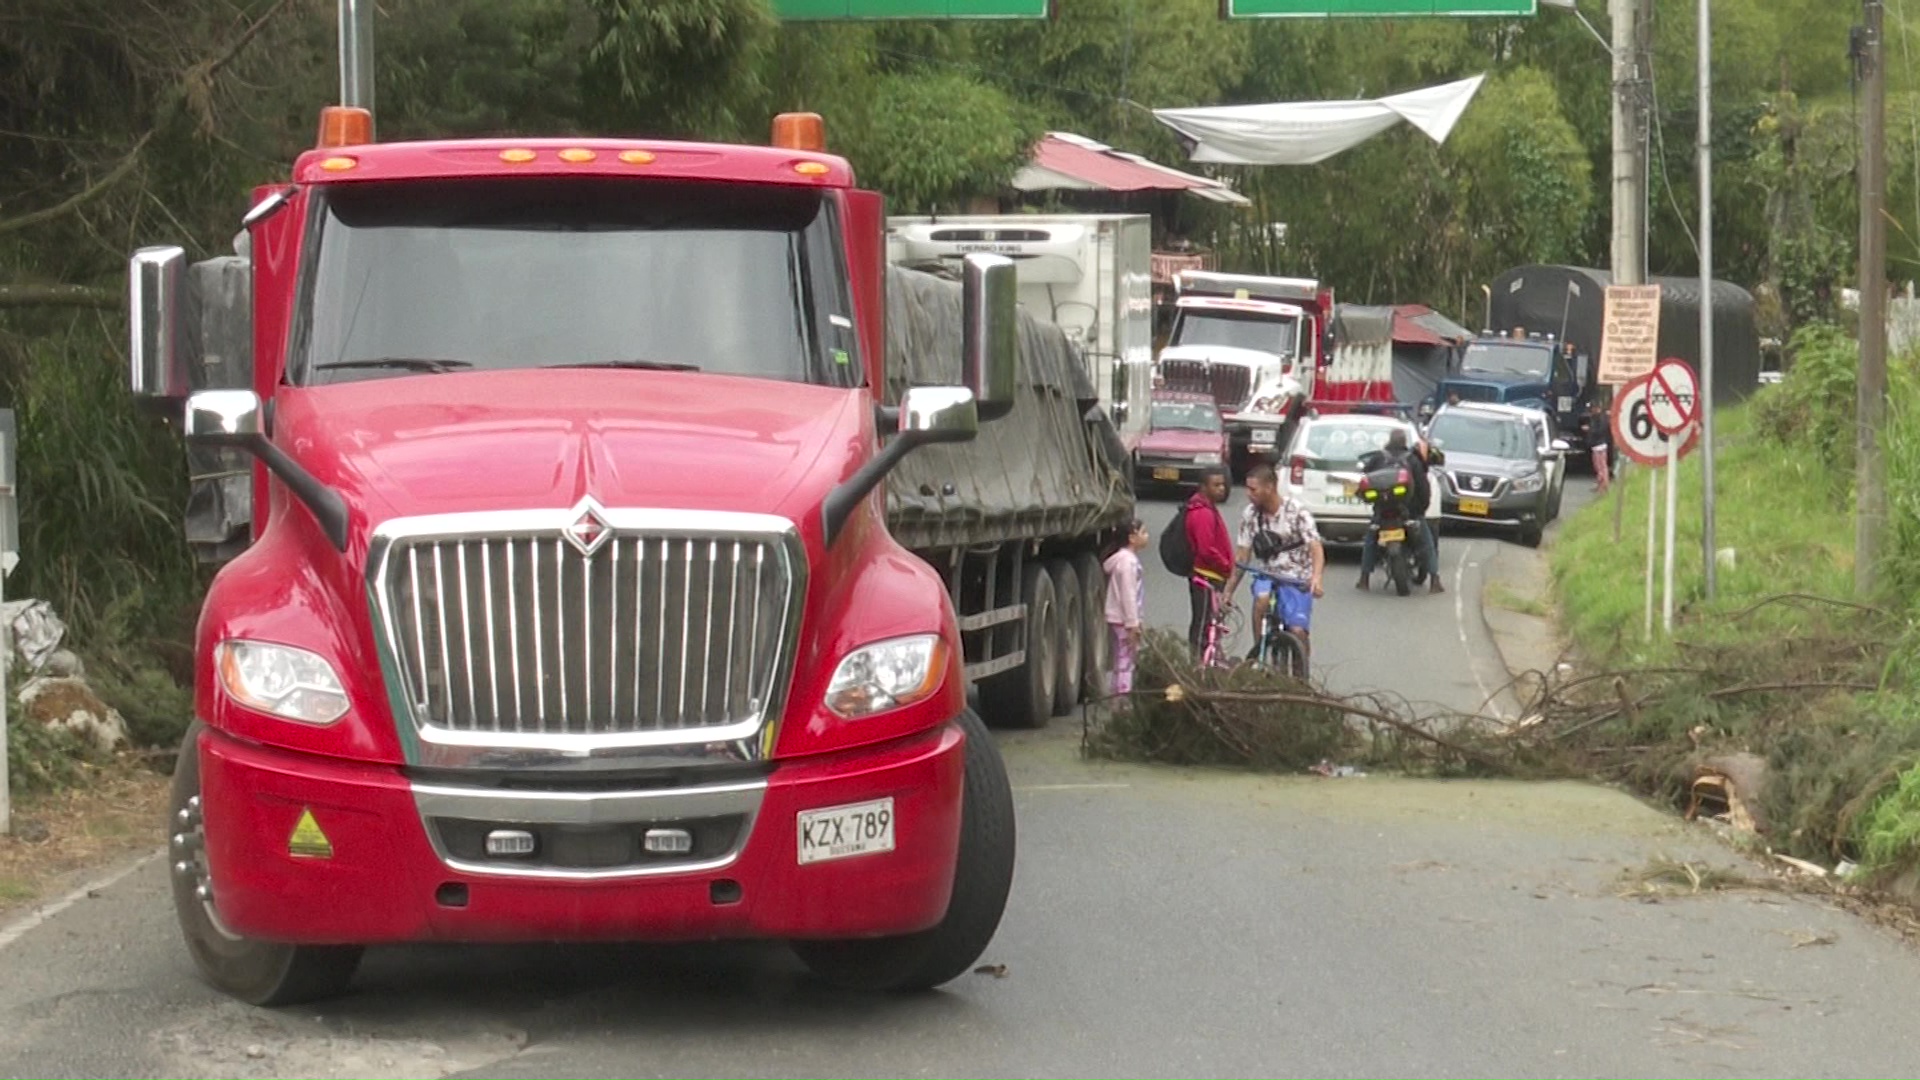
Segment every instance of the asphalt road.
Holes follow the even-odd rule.
[[[1732,862],[1705,833],[1617,793],[1584,785],[1271,777],[1082,762],[1072,723],[1001,738],[1017,790],[1021,851],[1013,899],[986,962],[1006,972],[966,975],[939,993],[903,998],[862,997],[821,988],[779,947],[394,949],[371,952],[352,996],[322,1007],[259,1011],[219,998],[196,980],[174,933],[161,862],[149,861],[34,923],[0,926],[0,1072],[10,1075],[368,1076],[1433,1075],[1913,1075],[1920,1062],[1909,1002],[1920,998],[1920,955],[1868,924],[1809,900],[1753,891],[1647,901],[1623,897],[1623,874],[1657,855]],[[1483,696],[1472,615],[1474,563],[1498,540],[1448,540],[1449,571],[1469,587],[1444,597],[1358,596],[1339,570],[1319,619],[1321,662],[1339,686],[1382,688],[1465,708]],[[1155,588],[1155,613],[1180,599]]]
[[[1370,591],[1358,591],[1359,548],[1329,548],[1324,597],[1316,602],[1313,618],[1313,673],[1327,688],[1340,693],[1385,693],[1403,698],[1419,707],[1510,715],[1515,706],[1505,691],[1509,678],[1492,644],[1479,609],[1485,563],[1503,546],[1516,543],[1494,528],[1450,525],[1443,528],[1440,549],[1445,593],[1433,595],[1418,587],[1408,598],[1394,595],[1383,567],[1375,570]],[[1148,618],[1153,624],[1185,631],[1190,615],[1185,582],[1164,570],[1157,553],[1158,539],[1180,507],[1177,499],[1144,500],[1138,515],[1154,532],[1154,544],[1142,555],[1148,586]],[[1578,473],[1567,480],[1562,518],[1593,500],[1593,483]],[[1243,583],[1234,602],[1244,615],[1234,645],[1243,652],[1250,647],[1250,585]],[[1230,529],[1236,529],[1247,500],[1243,486],[1222,509]]]

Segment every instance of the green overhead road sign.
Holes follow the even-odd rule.
[[[1536,14],[1536,0],[1221,0],[1222,18],[1292,17],[1301,18],[1365,17],[1378,18],[1446,16],[1532,16]]]
[[[781,19],[792,21],[821,20],[942,19],[1044,19],[1053,17],[1055,0],[772,0],[773,13]]]

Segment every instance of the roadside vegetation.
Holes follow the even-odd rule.
[[[1787,379],[1718,418],[1717,543],[1731,555],[1720,560],[1715,601],[1705,602],[1699,519],[1701,472],[1698,455],[1682,463],[1674,634],[1645,636],[1643,617],[1649,470],[1633,469],[1612,499],[1598,501],[1568,522],[1551,555],[1563,621],[1586,672],[1616,672],[1617,714],[1565,740],[1604,775],[1624,780],[1679,807],[1687,805],[1695,779],[1747,754],[1764,767],[1747,775],[1745,797],[1767,846],[1826,865],[1853,860],[1881,883],[1920,878],[1920,688],[1913,676],[1920,649],[1920,378],[1914,355],[1893,362],[1887,479],[1896,504],[1882,565],[1884,588],[1869,604],[1853,599],[1853,417],[1857,352],[1849,334],[1830,324],[1811,324],[1794,336]]]

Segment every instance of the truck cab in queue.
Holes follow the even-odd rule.
[[[1332,357],[1333,296],[1311,279],[1253,276],[1189,270],[1177,274],[1174,316],[1166,342],[1155,361],[1155,385],[1164,390],[1212,396],[1227,427],[1232,461],[1236,469],[1273,460],[1283,439],[1283,430],[1296,405],[1310,392],[1318,372]]]
[[[1511,405],[1543,411],[1551,416],[1561,437],[1577,450],[1586,448],[1582,420],[1590,399],[1590,361],[1581,353],[1571,365],[1562,353],[1558,342],[1549,337],[1510,337],[1483,335],[1466,345],[1453,369],[1439,383],[1422,410],[1429,416],[1455,396],[1460,402]]]
[[[342,993],[364,946],[407,942],[782,939],[826,979],[861,989],[929,988],[966,971],[994,936],[1014,872],[1014,814],[1002,760],[969,702],[970,675],[987,668],[1029,721],[1079,690],[1059,653],[1058,582],[1080,580],[1088,537],[1041,536],[980,550],[958,531],[952,553],[911,551],[894,535],[882,486],[903,460],[970,440],[1014,409],[1022,342],[1011,264],[990,254],[969,257],[952,302],[956,363],[945,380],[889,392],[883,201],[828,152],[819,116],[782,115],[768,147],[586,138],[377,143],[367,110],[333,106],[285,180],[256,190],[239,255],[189,265],[181,247],[142,248],[131,261],[133,389],[171,414],[196,452],[246,455],[253,473],[195,494],[239,533],[226,541],[198,626],[195,720],[181,749],[168,830],[173,902],[189,953],[213,986],[257,1005]],[[1055,620],[1036,631],[1026,620],[1041,581]],[[237,381],[207,386],[208,372],[238,367]]]

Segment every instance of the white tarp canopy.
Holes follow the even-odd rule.
[[[1482,74],[1464,80],[1374,100],[1303,102],[1153,110],[1156,117],[1193,143],[1190,154],[1192,161],[1221,164],[1302,165],[1322,162],[1406,120],[1437,142],[1444,142],[1486,77]]]

